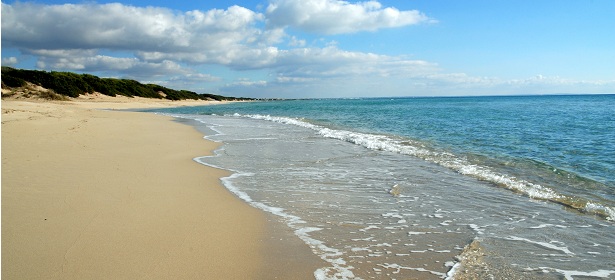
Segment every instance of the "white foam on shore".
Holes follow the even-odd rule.
[[[380,264],[378,265],[386,269],[395,269],[397,270],[391,273],[395,274],[399,274],[402,269],[407,270],[411,270],[421,272],[426,272],[437,276],[441,278],[446,278],[447,274],[439,272],[429,270],[422,268],[417,268],[402,266],[398,264],[392,263],[394,264],[388,263],[383,263],[385,264]]]
[[[354,267],[346,266],[346,262],[342,257],[342,252],[336,249],[329,247],[323,242],[311,237],[309,233],[320,230],[322,228],[300,226],[307,223],[299,217],[286,213],[284,208],[273,207],[261,202],[254,201],[248,194],[242,191],[233,184],[234,179],[244,176],[253,176],[253,174],[247,173],[239,173],[230,169],[229,171],[234,172],[231,176],[220,178],[226,188],[238,197],[247,202],[254,207],[275,215],[281,217],[290,228],[294,229],[294,233],[305,243],[309,245],[313,252],[322,259],[330,263],[333,267],[327,267],[321,268],[314,272],[315,278],[319,280],[338,279],[354,279],[354,275],[351,270]],[[219,167],[204,162],[203,159],[208,157],[195,158],[195,161],[208,166],[219,168]],[[221,148],[216,151],[221,151]]]
[[[547,224],[540,224],[542,225],[531,227],[528,228],[533,229],[538,229],[550,227],[565,228],[569,228],[566,226],[561,225]]]
[[[560,203],[569,200],[567,196],[558,193],[554,190],[547,187],[493,171],[489,167],[473,164],[466,160],[448,152],[431,150],[418,143],[405,139],[394,139],[388,136],[332,129],[306,122],[299,119],[266,115],[246,115],[234,114],[235,117],[243,117],[299,126],[314,130],[323,137],[341,140],[365,147],[369,149],[397,153],[417,157],[453,170],[461,174],[477,178],[497,185],[532,198]],[[606,220],[615,221],[615,208],[606,206],[599,203],[590,201],[579,211],[604,216]]]
[[[537,241],[535,241],[528,239],[514,236],[510,236],[506,238],[503,239],[507,240],[516,241],[521,241],[537,245],[544,248],[558,251],[562,252],[567,255],[576,255],[568,249],[568,247],[552,245],[554,244],[550,243]]]
[[[568,280],[573,280],[575,275],[576,276],[588,277],[599,278],[605,278],[603,279],[610,278],[611,274],[615,274],[615,270],[599,270],[588,272],[568,270],[557,269],[548,267],[540,267],[540,269],[546,272],[548,272],[553,271],[561,274]]]
[[[233,184],[233,180],[245,176],[253,176],[254,174],[223,168],[206,162],[206,158],[219,157],[224,150],[224,145],[214,151],[212,156],[203,156],[192,159],[201,164],[215,168],[225,170],[232,172],[230,176],[221,178],[223,185],[230,191],[238,197],[256,208],[275,215],[281,217],[285,222],[304,243],[308,244],[315,254],[325,261],[331,264],[331,267],[325,267],[318,269],[314,272],[314,276],[317,280],[342,279],[356,279],[352,271],[353,267],[347,265],[346,261],[341,257],[344,253],[334,248],[328,247],[325,243],[310,236],[311,232],[321,230],[321,228],[301,226],[307,223],[299,217],[286,213],[284,208],[273,207],[261,202],[255,201],[246,193],[242,191]],[[218,125],[208,125],[208,128],[217,133],[203,138],[213,141],[210,137],[225,135],[215,127]]]
[[[606,206],[596,203],[592,202],[588,202],[585,206],[584,210],[589,213],[598,213],[596,214],[606,213],[607,217],[607,220],[615,221],[615,207],[610,207]]]
[[[461,263],[459,262],[447,262],[444,266],[451,267],[449,271],[446,274],[445,280],[454,280],[455,278],[455,276],[458,270],[461,266]]]
[[[331,267],[321,268],[314,272],[314,276],[317,279],[352,279],[356,277],[352,274],[354,269],[344,259],[350,261],[354,261],[354,258],[368,258],[365,256],[353,256],[346,254],[347,250],[336,250],[329,252],[328,251],[319,249],[319,244],[317,239],[314,243],[309,239],[311,235],[318,236],[313,232],[327,228],[328,221],[325,223],[315,224],[316,227],[309,227],[305,224],[296,224],[297,227],[289,226],[294,229],[296,235],[298,236],[307,244],[311,247],[314,253],[330,263],[331,263]],[[408,227],[406,224],[411,224],[414,226],[418,226],[417,219],[412,218],[408,221],[402,218],[410,215],[414,216],[416,214],[406,214],[400,215],[405,209],[400,208],[400,210],[391,210],[389,209],[382,214],[379,212],[382,218],[386,219],[387,223],[394,223],[397,221],[401,226],[389,227],[385,224],[380,227],[374,225],[374,223],[355,223],[358,225],[349,227],[353,231],[358,231],[363,232],[363,236],[371,235],[375,235],[375,232],[379,232],[382,229],[400,230],[399,233],[406,234],[410,237],[410,240],[417,239],[421,237],[420,235],[427,234],[436,233],[438,232],[424,232],[418,228],[414,230],[412,229],[402,229],[403,226]],[[425,212],[428,214],[422,214],[422,217],[430,217],[442,219],[443,220],[434,220],[433,223],[440,223],[441,226],[447,226],[451,225],[466,226],[473,230],[476,235],[482,235],[488,232],[488,238],[493,234],[490,229],[493,225],[483,225],[482,220],[475,221],[457,220],[454,215],[449,216],[448,214],[440,214],[439,208],[435,211]],[[247,202],[251,202],[253,199],[246,193],[239,190],[233,183],[234,182],[239,186],[244,186],[236,180],[246,179],[250,180],[249,176],[254,176],[255,174],[235,172],[232,175],[228,177],[228,183],[224,183],[225,186],[236,195]],[[518,229],[526,229],[530,228],[535,230],[529,230],[532,232],[538,232],[536,229],[549,228],[553,228],[550,230],[555,230],[558,228],[567,228],[566,226],[556,225],[559,223],[569,225],[563,220],[555,220],[557,219],[546,220],[542,219],[540,223],[518,223]],[[535,240],[545,241],[547,242],[532,243],[542,248],[553,249],[542,245],[546,244],[560,248],[565,248],[569,252],[574,251],[579,253],[579,257],[583,256],[586,251],[575,247],[574,243],[569,244],[572,247],[565,247],[567,244],[554,242],[547,240],[541,240],[530,236],[520,235],[524,233],[519,233],[517,236],[529,237]],[[293,206],[282,206],[283,208],[270,207],[268,210],[252,205],[255,207],[274,214],[281,217],[285,222],[287,218],[292,219],[292,214],[285,218],[286,207],[290,212]],[[382,256],[382,249],[377,248],[372,245],[367,245],[367,247],[363,247],[365,244],[360,244],[363,246],[357,247],[358,251],[350,250],[354,252],[362,252],[361,248],[370,248],[366,252],[374,253],[374,256]],[[203,123],[206,123],[211,130],[219,133],[216,135],[205,137],[206,138],[213,141],[212,136],[225,135],[219,131],[226,131],[223,126],[210,126],[208,119],[203,118]],[[456,269],[457,265],[455,262],[448,262],[452,267],[447,265],[446,267],[452,271]],[[546,256],[551,256],[562,257],[561,252],[548,252],[555,254],[551,255],[543,255]],[[472,232],[461,227],[456,230],[460,233],[468,231],[471,235]],[[600,209],[600,205],[595,206],[588,203],[586,207],[588,209],[595,207],[596,209]],[[503,236],[498,234],[498,239],[500,239],[514,233],[510,232],[506,232]],[[576,268],[580,270],[593,270],[590,268],[582,268],[572,267],[573,271]],[[395,202],[399,203],[401,201],[411,201],[407,199],[395,199]],[[277,129],[277,125],[262,123],[266,126],[273,127]],[[516,240],[508,239],[512,241],[522,241],[526,242],[530,239],[520,239]],[[267,207],[269,203],[268,201],[264,201],[264,205],[262,202],[262,207]],[[354,241],[359,240],[374,239],[372,237],[361,239],[351,239]],[[414,201],[419,201],[424,199],[414,196]],[[544,266],[559,267],[558,265],[544,264]],[[392,263],[396,262],[403,265],[405,263],[391,260],[389,261]],[[225,122],[213,119],[212,122],[223,123]],[[511,244],[518,245],[522,245],[523,242],[518,243],[510,242]],[[223,153],[225,151],[223,146],[218,152]],[[526,219],[518,219],[513,223],[517,223]],[[481,225],[481,226],[474,224],[465,224],[469,222],[473,222]],[[532,247],[532,245],[524,245],[518,247]],[[303,235],[307,236],[308,241],[301,237]],[[254,139],[261,139],[265,140],[270,138],[251,138]],[[332,253],[324,258],[323,254]],[[215,166],[200,162],[200,163],[219,168]],[[383,136],[384,140],[392,140]],[[416,250],[410,252],[414,253],[420,251]],[[433,197],[428,197],[432,200],[436,200]],[[364,253],[359,253],[356,255],[364,255]],[[235,141],[239,139],[234,138],[231,140]],[[300,201],[300,196],[295,200]],[[574,224],[569,224],[572,229]],[[427,253],[427,249],[421,252]],[[447,275],[453,275],[450,271]],[[267,199],[273,201],[269,196]],[[370,200],[377,203],[377,200]],[[355,248],[353,247],[346,247],[346,249],[351,248]],[[230,145],[226,147],[230,150]],[[392,200],[394,200],[388,196],[386,197]],[[429,251],[434,251],[433,249],[429,249]],[[542,256],[541,254],[537,254],[537,256]],[[417,250],[422,248],[416,247]],[[340,145],[344,147],[348,145]],[[404,198],[407,196],[399,196]],[[420,213],[416,216],[420,217]],[[447,218],[454,220],[446,220]],[[311,137],[317,136],[318,135],[313,135]],[[242,137],[249,137],[247,136],[239,136]],[[337,144],[342,144],[341,141]],[[380,188],[385,190],[385,187]],[[255,199],[258,197],[254,195]],[[428,213],[437,213],[435,214],[430,214]],[[246,189],[247,192],[250,189]],[[375,243],[378,240],[374,240]],[[326,245],[324,248],[328,248]],[[593,269],[599,269],[597,267]],[[337,268],[343,268],[342,270]],[[543,203],[538,203],[542,205]],[[446,232],[451,232],[447,230]],[[557,250],[563,252],[565,251]]]

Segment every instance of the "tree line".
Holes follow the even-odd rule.
[[[202,94],[185,90],[176,90],[154,84],[143,84],[135,80],[128,79],[102,78],[88,74],[78,74],[70,72],[61,72],[53,71],[49,72],[37,70],[26,70],[3,66],[1,70],[1,79],[2,87],[10,87],[12,88],[25,86],[27,82],[41,86],[54,91],[59,94],[70,97],[77,97],[81,94],[98,92],[102,94],[114,97],[118,95],[133,97],[141,97],[174,100],[182,100],[186,99],[203,100],[234,101],[239,100],[253,100],[248,98],[227,97],[208,93]]]

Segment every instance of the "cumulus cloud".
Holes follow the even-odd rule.
[[[287,76],[302,75],[338,75],[367,72],[393,72],[380,67],[393,63],[389,57],[357,52],[345,52],[334,47],[318,48],[304,48],[306,40],[287,35],[284,28],[291,24],[326,33],[350,32],[406,25],[427,19],[417,11],[399,11],[393,8],[384,8],[376,1],[353,4],[341,1],[322,0],[316,1],[272,1],[265,15],[239,6],[232,6],[226,9],[180,12],[158,7],[135,7],[117,3],[107,4],[77,4],[47,5],[17,2],[12,5],[2,4],[2,43],[39,58],[37,65],[42,68],[88,71],[116,71],[161,74],[166,71],[171,74],[185,72],[179,64],[221,64],[237,70],[269,69]],[[107,55],[108,51],[129,54],[133,57],[114,57]],[[288,39],[289,50],[279,49],[276,45]],[[400,60],[394,69],[403,69],[402,64],[419,64]],[[259,27],[259,23],[264,23],[267,15],[270,24],[268,28]],[[288,22],[284,17],[293,18],[304,18],[299,22]],[[325,24],[331,17],[336,19]]]
[[[346,1],[334,0],[275,0],[270,2],[266,12],[268,24],[272,26],[284,27],[288,26],[295,27],[310,32],[322,34],[331,34],[354,33],[364,31],[373,31],[384,28],[398,27],[416,24],[432,20],[417,10],[401,11],[392,7],[383,8],[379,2],[375,1],[352,3]]]
[[[61,52],[74,51],[73,55],[92,56],[92,51],[105,50],[130,52],[135,54],[136,58],[152,63],[159,63],[165,60],[190,63],[213,63],[230,64],[249,56],[264,55],[266,61],[270,45],[281,40],[284,35],[283,29],[262,30],[256,27],[256,23],[264,21],[263,15],[239,6],[232,6],[225,10],[217,9],[206,11],[190,11],[182,13],[163,8],[129,6],[117,3],[109,4],[80,4],[46,5],[18,2],[12,5],[2,4],[2,44],[42,56],[54,56],[54,51]],[[56,63],[56,66],[65,66],[69,69],[79,69],[78,64]],[[127,60],[121,59],[115,61],[124,64]]]
[[[307,47],[305,39],[286,32],[293,28],[320,34],[350,33],[411,25],[432,20],[418,11],[401,11],[391,7],[383,7],[379,2],[373,1],[351,3],[337,0],[271,0],[269,5],[262,14],[236,5],[226,9],[198,10],[182,12],[158,7],[138,7],[121,4],[76,4],[50,5],[16,2],[10,5],[2,3],[1,16],[2,46],[20,51],[23,56],[36,58],[38,67],[44,69],[105,73],[109,76],[123,76],[184,89],[203,89],[205,83],[216,83],[222,85],[220,93],[249,96],[262,93],[262,97],[331,92],[337,96],[412,95],[439,95],[443,92],[428,92],[436,88],[450,93],[469,94],[483,92],[492,95],[494,89],[504,92],[503,88],[532,93],[555,89],[569,92],[575,89],[591,89],[594,93],[615,88],[615,81],[591,82],[577,82],[554,77],[538,76],[525,79],[507,80],[485,77],[476,77],[462,73],[446,73],[435,63],[406,57],[345,50],[329,38],[323,38],[319,43],[332,42],[323,47]],[[232,75],[235,79],[246,71],[257,71],[270,79],[257,81],[241,79],[231,82],[220,77],[199,73],[193,67],[204,64],[222,65],[225,69],[236,70]],[[2,65],[11,65],[20,62],[16,57],[2,58]]]
[[[226,10],[214,9],[206,12],[194,11],[178,13],[166,8],[149,7],[141,8],[116,3],[108,4],[80,4],[46,5],[18,2],[13,5],[2,4],[2,25],[3,41],[16,46],[33,49],[43,48],[50,49],[96,49],[101,48],[117,50],[168,51],[192,51],[199,49],[225,48],[244,41],[257,40],[260,31],[252,26],[255,22],[263,20],[262,15],[238,6],[232,6]]]

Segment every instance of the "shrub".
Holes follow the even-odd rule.
[[[183,90],[176,90],[153,84],[143,84],[135,80],[125,79],[101,78],[88,74],[79,74],[68,72],[49,72],[34,70],[25,70],[8,67],[2,67],[2,84],[8,87],[23,87],[28,82],[53,90],[53,94],[74,97],[78,97],[80,94],[98,92],[105,95],[112,96],[121,95],[131,97],[136,96],[150,98],[163,98],[158,92],[163,92],[166,99],[173,100],[193,99],[196,100],[247,100],[244,98],[232,98],[210,94],[199,94],[191,91]],[[51,94],[51,98],[56,98]]]

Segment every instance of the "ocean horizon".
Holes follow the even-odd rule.
[[[565,279],[612,278],[615,273],[615,94],[585,95],[544,95],[356,98],[281,100],[236,103],[212,106],[160,109],[155,112],[196,121],[210,140],[223,143],[213,156],[194,159],[203,164],[231,171],[234,175],[221,179],[228,189],[253,206],[273,214],[286,224],[324,260],[331,265],[314,272],[316,279],[422,278],[443,279],[453,277],[468,254],[478,250],[484,256],[474,265],[476,277],[527,279]]]

